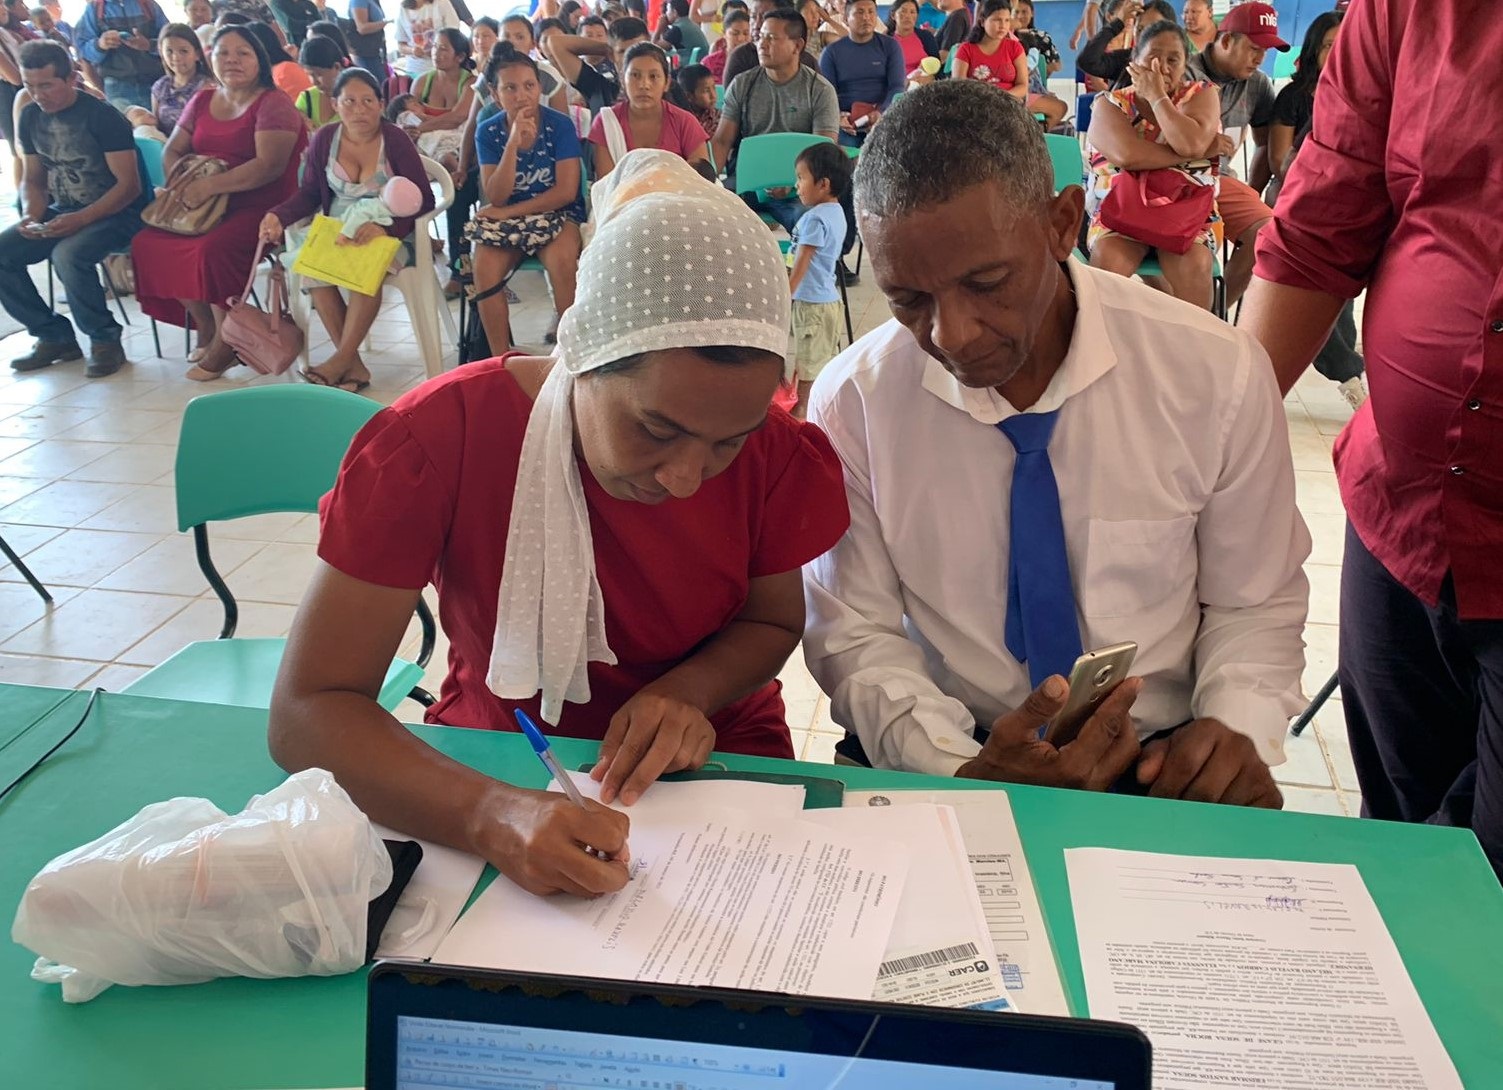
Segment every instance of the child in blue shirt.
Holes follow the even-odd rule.
[[[804,419],[812,382],[839,350],[843,308],[835,276],[846,234],[846,222],[840,201],[850,181],[850,158],[834,142],[822,142],[806,148],[796,158],[796,186],[798,198],[806,210],[795,224],[789,253],[792,300],[791,321],[795,343],[794,370],[797,386],[797,401],[791,412],[797,419]]]

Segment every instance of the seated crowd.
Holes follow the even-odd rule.
[[[1335,12],[1310,27],[1298,77],[1279,96],[1258,69],[1268,48],[1286,50],[1272,7],[1250,1],[1206,31],[1202,0],[1188,0],[1184,28],[1164,4],[1117,0],[1082,55],[1101,84],[1088,126],[1084,185],[1057,176],[1046,135],[1065,115],[1045,82],[1061,60],[1027,0],[945,3],[938,36],[901,0],[883,29],[874,0],[847,0],[842,11],[729,0],[718,13],[670,0],[647,22],[642,4],[543,3],[536,18],[474,19],[453,0],[404,0],[390,21],[376,0],[353,0],[347,35],[313,5],[191,0],[184,23],[167,22],[154,0],[103,0],[72,29],[43,8],[0,29],[0,79],[11,91],[23,219],[0,236],[0,304],[37,339],[18,372],[78,359],[89,338],[89,376],[110,375],[126,362],[96,267],[128,249],[143,311],[198,332],[187,378],[209,382],[239,362],[221,335],[227,306],[266,247],[289,244],[314,212],[342,219],[398,178],[415,185],[429,214],[437,171],[454,182],[446,242],[453,290],[469,292],[489,352],[409,393],[360,431],[324,507],[318,566],[292,632],[271,715],[272,752],[285,768],[328,767],[375,820],[480,854],[535,892],[599,893],[625,883],[624,865],[577,849],[618,839],[610,812],[507,786],[452,762],[404,729],[374,699],[424,586],[435,583],[451,660],[431,721],[503,730],[518,703],[565,735],[601,739],[602,798],[633,802],[660,774],[703,764],[711,750],[793,757],[777,675],[798,645],[846,733],[842,759],[910,771],[1266,807],[1282,805],[1273,777],[1290,717],[1300,710],[1310,537],[1296,508],[1291,451],[1275,375],[1257,339],[1209,313],[1215,275],[1235,300],[1251,277],[1253,244],[1313,121],[1315,82],[1342,22]],[[360,349],[382,300],[313,281],[305,284],[333,348],[304,378],[359,393],[372,379]],[[1083,650],[1136,642],[1135,670],[1068,741],[1045,741]],[[508,280],[531,257],[545,270],[555,314],[548,357],[513,351]],[[859,238],[893,319],[840,353],[844,256]],[[188,209],[224,206],[197,235],[146,226],[141,144],[158,143],[168,189]],[[787,189],[736,190],[758,136],[807,133]],[[364,221],[348,243],[400,239],[394,268],[431,263],[435,242],[415,233],[417,215]],[[1174,188],[1175,215],[1132,219],[1116,198],[1151,174]],[[49,258],[68,292],[71,321],[44,304],[27,269]],[[1350,377],[1350,337],[1339,322],[1327,366]],[[1256,148],[1246,182],[1231,171],[1244,130]],[[379,38],[391,20],[399,50],[388,67]],[[1152,287],[1134,278],[1154,258]]]
[[[348,20],[329,19],[314,5],[188,0],[184,23],[171,22],[153,0],[109,0],[89,7],[74,29],[43,7],[34,16],[16,0],[0,35],[0,83],[15,105],[5,113],[14,131],[29,102],[21,48],[34,40],[64,49],[49,69],[86,96],[102,97],[124,111],[137,139],[160,139],[167,182],[190,208],[220,200],[226,207],[211,229],[193,237],[147,228],[130,242],[142,310],[197,332],[188,378],[211,381],[238,362],[218,334],[223,315],[260,247],[284,236],[256,226],[291,195],[313,132],[344,123],[337,85],[361,98],[373,83],[386,121],[452,177],[455,195],[446,212],[447,297],[470,293],[486,349],[511,346],[509,277],[527,259],[543,265],[557,320],[571,303],[591,184],[605,177],[624,153],[641,146],[668,150],[735,190],[740,146],[747,138],[790,131],[825,137],[857,152],[887,111],[907,91],[943,79],[982,81],[1019,99],[1046,130],[1060,127],[1067,109],[1045,81],[1062,63],[1050,36],[1035,27],[1031,0],[993,0],[945,7],[937,35],[919,24],[919,4],[900,1],[881,27],[873,0],[846,0],[840,16],[814,2],[779,9],[773,0],[727,0],[717,12],[680,0],[663,0],[654,30],[627,5],[542,4],[536,17],[475,18],[452,0],[404,0],[391,21],[374,0],[353,0]],[[1271,6],[1242,3],[1215,25],[1203,0],[1187,0],[1183,28],[1166,0],[1106,0],[1078,62],[1097,94],[1086,134],[1086,222],[1079,242],[1091,265],[1152,284],[1201,307],[1237,302],[1250,279],[1255,242],[1313,112],[1313,84],[1341,20],[1335,11],[1310,31],[1296,79],[1278,98],[1260,67],[1268,48],[1285,49]],[[371,298],[319,309],[336,347],[333,356],[304,372],[308,380],[362,389],[370,375],[342,343],[359,343],[374,312]],[[88,272],[90,247],[77,245],[78,328],[100,347],[89,374],[106,375],[119,366],[118,333]],[[25,370],[81,357],[83,351],[54,314],[27,323],[39,343],[15,365]],[[1355,405],[1365,396],[1347,314],[1320,363]],[[748,191],[746,202],[791,233],[808,208],[792,188]],[[858,241],[850,186],[835,185],[846,225],[835,274],[847,286],[857,281],[845,258]],[[29,239],[21,260],[41,260],[73,221],[66,219]],[[1172,208],[1135,208],[1132,196],[1147,184],[1172,189]],[[1245,138],[1253,149],[1247,181],[1237,178],[1232,159]],[[403,261],[428,262],[428,244],[404,238]],[[230,168],[212,176],[188,169],[206,155]],[[394,23],[396,50],[388,66],[382,34]],[[42,204],[64,212],[73,195],[49,194]],[[716,19],[722,33],[711,47],[702,28]],[[128,232],[133,206],[110,210]],[[397,170],[427,188],[428,173]],[[29,158],[15,141],[18,178]],[[339,81],[356,67],[372,79]],[[337,179],[358,191],[367,177]],[[384,230],[413,227],[403,216]]]

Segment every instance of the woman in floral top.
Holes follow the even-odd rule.
[[[1090,171],[1085,206],[1090,219],[1088,242],[1091,265],[1131,277],[1154,248],[1109,229],[1100,221],[1100,207],[1120,173],[1174,169],[1200,185],[1217,186],[1216,158],[1209,154],[1220,129],[1219,93],[1210,82],[1189,82],[1186,78],[1189,47],[1183,30],[1174,23],[1160,22],[1140,32],[1129,67],[1130,85],[1098,96],[1088,135],[1088,156]],[[1213,207],[1198,241],[1183,255],[1160,249],[1156,254],[1171,294],[1209,309],[1211,301],[1213,258],[1219,244],[1219,219]]]

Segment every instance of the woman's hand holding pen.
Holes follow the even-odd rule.
[[[498,782],[475,819],[479,825],[471,837],[485,859],[526,891],[540,896],[561,893],[592,897],[622,889],[629,881],[628,817],[587,799],[579,806],[561,793],[521,789]]]

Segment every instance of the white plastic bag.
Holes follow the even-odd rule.
[[[40,955],[32,977],[61,984],[67,1002],[85,1002],[115,983],[137,985],[196,983],[223,976],[276,977],[343,974],[359,968],[365,960],[368,903],[387,889],[392,879],[390,856],[369,821],[327,771],[312,768],[294,775],[235,815],[227,815],[202,798],[176,798],[152,805],[98,839],[52,860],[28,885],[13,923],[12,938]]]

